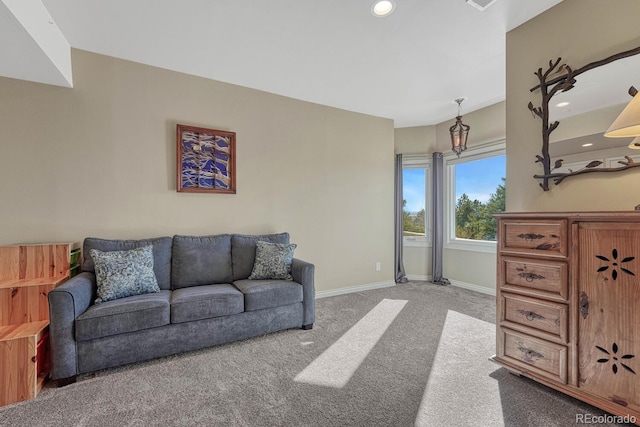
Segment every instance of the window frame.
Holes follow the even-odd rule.
[[[409,236],[403,236],[403,246],[408,247],[432,247],[432,202],[431,198],[432,172],[432,160],[426,155],[403,155],[402,162],[402,170],[409,169],[425,169],[425,237]],[[404,190],[404,180],[403,182],[403,192]]]
[[[455,219],[456,199],[455,188],[455,165],[462,163],[478,160],[501,155],[506,155],[506,140],[500,140],[468,148],[459,158],[453,152],[443,155],[445,175],[444,178],[444,196],[445,230],[444,249],[450,249],[490,253],[496,253],[497,241],[465,239],[456,237]]]

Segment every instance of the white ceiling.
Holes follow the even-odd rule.
[[[321,104],[392,119],[397,127],[437,124],[454,117],[458,110],[452,99],[464,96],[463,114],[505,100],[505,36],[507,32],[556,4],[562,0],[498,0],[483,13],[460,0],[396,0],[397,9],[387,18],[375,18],[369,11],[374,0],[173,0],[42,0],[54,22],[72,47],[222,81]]]
[[[45,6],[38,0],[0,0],[0,66],[0,76],[68,87],[72,87],[72,71],[70,49],[69,44],[57,27],[52,24],[51,18]]]

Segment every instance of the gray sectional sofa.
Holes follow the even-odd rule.
[[[49,293],[50,327],[51,377],[62,385],[75,381],[75,375],[202,348],[291,328],[311,329],[314,321],[314,265],[294,258],[291,267],[292,280],[250,280],[258,240],[274,243],[289,243],[289,233],[280,233],[260,236],[233,234],[209,236],[177,236],[138,240],[111,240],[88,238],[84,240],[82,272]],[[96,294],[95,267],[89,250],[120,251],[151,245],[153,252],[153,269],[161,292],[131,296],[95,304]]]

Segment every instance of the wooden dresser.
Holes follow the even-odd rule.
[[[0,406],[36,397],[43,385],[49,373],[48,334],[49,317],[48,292],[67,280],[78,269],[79,253],[79,244],[60,243],[58,244],[37,244],[4,246],[0,247]]]
[[[640,422],[640,212],[583,212],[579,213],[510,213],[496,214],[498,223],[497,288],[497,346],[494,361],[515,373],[523,375],[618,416],[635,417],[636,423]]]

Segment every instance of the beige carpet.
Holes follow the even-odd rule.
[[[432,426],[459,425],[504,426],[499,384],[490,374],[500,368],[488,359],[495,351],[495,325],[454,311],[448,311],[435,357],[416,420],[416,426],[425,427]]]
[[[488,359],[495,353],[495,325],[454,311],[448,311],[434,360],[416,419],[415,425],[420,427],[441,426],[546,426],[566,426],[575,425],[577,419],[584,419],[581,415],[603,418],[604,412],[527,379],[513,375]],[[594,423],[599,426],[614,425],[605,423]]]

